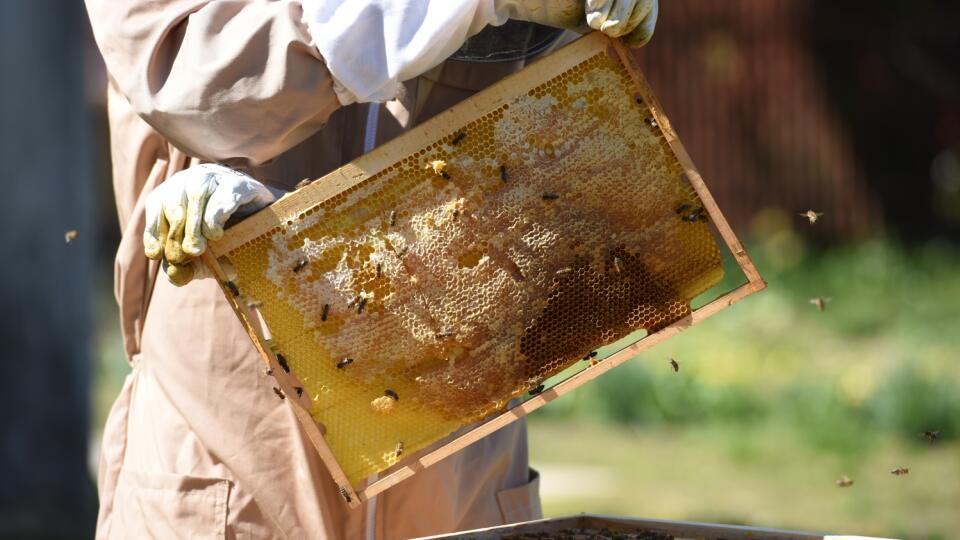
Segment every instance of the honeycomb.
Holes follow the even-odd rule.
[[[249,302],[256,302],[271,334],[273,348],[282,354],[312,400],[311,416],[325,427],[325,439],[352,484],[463,427],[506,409],[508,403],[597,349],[641,329],[652,333],[690,314],[690,300],[719,281],[723,274],[720,252],[697,197],[646,104],[637,98],[628,72],[614,57],[599,53],[434,141],[331,198],[321,201],[225,254],[238,273],[235,282]]]

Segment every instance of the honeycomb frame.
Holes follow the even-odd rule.
[[[203,258],[216,277],[225,295],[294,411],[348,504],[354,506],[562,395],[582,385],[648,348],[765,287],[750,258],[723,216],[626,48],[597,32],[584,37],[470,98],[395,139],[288,196],[227,230],[223,239],[213,243]],[[303,392],[304,383],[282,366],[277,354],[271,347],[269,330],[263,317],[243,301],[236,285],[227,279],[218,259],[229,256],[255,240],[290,226],[310,215],[324,202],[342,200],[365,182],[411,158],[424,159],[423,147],[433,141],[433,146],[460,137],[461,129],[485,115],[495,114],[517,96],[535,94],[542,85],[579,66],[601,56],[617,62],[628,75],[621,82],[633,96],[638,106],[646,110],[648,127],[663,141],[662,153],[675,160],[703,210],[746,278],[746,283],[681,317],[676,316],[664,327],[650,329],[646,336],[521,403],[498,409],[498,413],[450,435],[412,449],[401,458],[399,451],[390,466],[377,469],[378,479],[369,482],[347,474],[324,436],[324,427],[315,422],[311,413],[315,404],[309,392]],[[443,176],[445,165],[433,164],[436,176]],[[363,311],[366,298],[357,297],[359,311]],[[392,405],[392,399],[385,399],[384,406]],[[376,272],[378,278],[382,268],[378,262]]]

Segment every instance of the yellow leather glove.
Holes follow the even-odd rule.
[[[181,286],[196,278],[210,277],[208,268],[195,259],[205,251],[208,240],[216,240],[222,237],[227,220],[233,216],[244,217],[274,201],[282,192],[268,187],[245,174],[217,164],[202,164],[176,173],[153,190],[147,197],[145,205],[146,225],[143,238],[145,255],[149,258],[162,261],[163,274],[175,285]]]

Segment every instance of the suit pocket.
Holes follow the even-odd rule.
[[[120,473],[113,505],[113,517],[109,538],[204,538],[221,539],[225,537],[231,483],[225,479],[161,473],[150,473],[124,468]]]
[[[496,496],[498,504],[504,524],[508,524],[538,519],[542,519],[542,513],[539,492],[539,473],[531,467],[527,483],[519,486],[499,491]]]

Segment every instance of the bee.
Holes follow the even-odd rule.
[[[924,438],[931,444],[935,443],[939,437],[940,431],[925,431],[917,435]]]
[[[298,386],[294,388],[296,392],[298,397],[302,397],[303,391],[304,391],[303,387]]]
[[[557,276],[558,275],[564,275],[572,272],[572,268],[570,267],[565,267],[556,271]]]
[[[615,256],[613,258],[613,266],[615,270],[617,273],[621,273],[621,262],[619,257]]]
[[[451,177],[447,171],[442,171],[444,172],[439,173],[441,177],[445,179],[446,180],[450,180],[451,178]]]
[[[673,358],[669,358],[669,362],[674,372],[679,372],[680,367],[678,362]]]
[[[251,299],[246,304],[248,308],[253,309],[259,309],[262,305],[262,301],[257,300],[253,300]]]
[[[231,281],[227,281],[226,286],[230,291],[234,297],[239,297],[240,293],[239,289],[235,283]]]
[[[853,485],[854,481],[845,474],[835,481],[835,482],[838,487],[848,487]]]
[[[349,494],[348,490],[343,486],[338,486],[338,489],[340,494],[344,499],[347,503],[351,503],[352,499]]]
[[[680,205],[675,209],[675,213],[679,215],[691,209],[691,205],[686,203],[684,203]]]
[[[597,351],[592,351],[585,355],[582,359],[582,361],[587,361],[591,360],[597,356]]]
[[[817,297],[809,300],[809,303],[816,306],[821,312],[825,311],[826,304],[833,299],[829,297]]]
[[[345,357],[336,364],[337,369],[342,369],[351,364],[354,362],[353,358],[349,357]]]
[[[456,332],[452,331],[446,331],[448,332],[444,332],[435,334],[435,338],[438,340],[448,339],[451,338],[456,337]]]
[[[500,178],[503,182],[507,182],[508,180],[508,176],[507,169],[505,165],[500,165],[499,171],[500,173]]]
[[[391,210],[389,216],[389,226],[393,227],[394,226],[396,225],[396,220],[397,214],[396,210]]]
[[[635,96],[634,101],[639,105],[643,105],[643,100],[641,96]]]
[[[378,279],[382,277],[382,264],[377,262],[376,267],[376,276]]]
[[[394,452],[396,457],[400,457],[403,454],[404,450],[404,445],[403,441],[399,441],[396,446]]]
[[[69,244],[70,243],[78,237],[79,233],[77,230],[67,230],[64,234],[64,238],[65,242]]]
[[[556,193],[552,192],[544,192],[542,196],[543,200],[549,201],[558,199],[559,197],[560,196]]]
[[[290,368],[284,356],[280,353],[276,353],[277,362],[280,366],[286,373],[290,373]]]
[[[272,369],[270,367],[266,367],[264,370],[264,374],[268,376],[271,376],[273,373]]]
[[[305,258],[300,258],[297,262],[292,269],[294,273],[298,273],[306,267],[309,261]]]
[[[530,390],[528,393],[531,396],[535,396],[543,392],[546,386],[542,383],[536,387]]]
[[[326,321],[328,316],[329,312],[330,305],[326,303],[323,306],[321,316],[321,321]]]
[[[702,207],[697,207],[690,213],[682,217],[683,221],[694,223],[700,220],[705,220],[705,216],[702,215],[703,209]]]
[[[464,140],[466,136],[466,132],[459,132],[451,141],[451,145],[455,146],[457,145]]]
[[[898,476],[901,476],[909,474],[909,468],[903,467],[897,467],[897,468],[890,470],[891,474]]]
[[[299,190],[311,184],[313,180],[309,178],[304,178],[296,184],[294,188],[295,190]]]
[[[284,393],[281,389],[277,387],[273,387],[273,390],[278,397],[282,400],[286,397]]]
[[[348,302],[347,306],[348,308],[352,308],[360,301],[361,297],[362,296],[356,296],[356,297],[349,302]]]
[[[391,398],[395,401],[399,401],[399,397],[397,393],[391,389],[387,389],[384,391],[384,395]]]
[[[806,212],[798,214],[802,217],[805,217],[812,226],[814,224],[825,214],[813,211],[812,209]]]
[[[368,301],[369,300],[365,297],[360,297],[359,301],[357,305],[357,313],[359,314],[363,312]]]
[[[644,121],[649,126],[653,128],[657,128],[658,124],[655,118],[651,117],[647,117]]]

